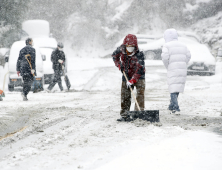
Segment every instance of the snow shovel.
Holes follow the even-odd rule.
[[[69,90],[71,86],[68,76],[66,75],[64,69],[62,70],[64,78],[68,91],[69,91]],[[61,65],[62,65],[62,64],[61,63]]]
[[[141,110],[135,96],[131,87],[129,87],[136,103],[136,105],[139,111],[127,111],[127,115],[131,116],[129,117],[133,119],[134,119],[138,118],[144,120],[152,122],[157,122],[161,121],[159,119],[159,110],[149,110],[141,111]],[[124,71],[123,72],[125,79],[126,77],[126,79],[128,83],[128,79]]]
[[[34,81],[34,88],[33,93],[36,93],[41,91],[41,84],[40,87],[36,87],[38,83],[37,82],[35,77],[35,73],[33,73]],[[25,57],[29,64],[32,71],[32,67],[31,62],[30,63],[31,59],[31,55],[30,54],[26,54],[28,55],[25,55]],[[30,56],[30,60],[29,62],[28,56],[29,58]]]

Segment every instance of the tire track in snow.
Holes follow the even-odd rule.
[[[83,90],[90,91],[91,89],[96,83],[103,74],[105,74],[105,69],[103,68],[101,69],[99,69],[94,75],[86,84],[83,88]]]

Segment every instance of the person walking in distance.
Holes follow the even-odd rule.
[[[164,64],[167,70],[167,75],[168,89],[170,93],[171,101],[170,99],[170,104],[168,108],[171,112],[172,113],[179,114],[180,110],[178,103],[178,99],[179,93],[185,92],[184,91],[187,74],[187,65],[191,57],[190,51],[188,49],[182,42],[178,41],[178,35],[176,30],[172,28],[173,29],[167,29],[164,33],[165,44],[163,45],[161,57]]]
[[[136,35],[128,34],[125,38],[122,45],[115,50],[112,55],[114,63],[119,69],[122,73],[125,72],[126,75],[129,81],[127,82],[124,76],[125,75],[122,76],[121,97],[121,109],[120,113],[121,117],[120,119],[117,119],[117,121],[131,121],[130,117],[127,115],[127,111],[131,110],[130,109],[131,103],[131,92],[129,87],[135,88],[133,87],[135,86],[137,90],[137,97],[136,97],[141,110],[144,110],[145,105],[144,103],[145,81],[145,69],[144,56],[143,52],[139,51],[138,45],[137,43],[137,39]],[[139,111],[135,103],[134,111]]]
[[[22,93],[23,101],[27,101],[28,100],[27,96],[31,89],[31,86],[33,82],[34,78],[35,75],[36,77],[36,54],[35,49],[31,46],[33,46],[33,40],[30,38],[29,38],[25,40],[26,46],[22,49],[20,51],[19,56],[17,61],[17,65],[16,67],[18,76],[21,75],[23,80],[23,89]]]
[[[60,90],[63,91],[63,89],[61,77],[61,71],[64,70],[65,66],[65,55],[63,51],[63,43],[59,42],[57,45],[57,46],[56,50],[53,51],[51,55],[51,60],[53,64],[54,76],[53,80],[49,86],[48,87],[47,91],[51,91],[55,85],[57,83],[58,83]]]

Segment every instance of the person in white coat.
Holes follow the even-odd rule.
[[[180,112],[180,109],[178,103],[178,94],[184,92],[187,74],[187,65],[191,57],[190,51],[188,49],[182,42],[178,41],[178,35],[176,30],[172,28],[173,29],[167,29],[164,33],[165,44],[163,45],[161,57],[164,64],[167,70],[167,75],[168,89],[170,93],[171,98],[169,108],[168,108],[171,112],[172,113]]]

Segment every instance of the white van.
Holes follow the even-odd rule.
[[[18,42],[14,42],[10,50],[8,65],[9,75],[8,87],[9,91],[14,91],[14,87],[24,86],[23,85],[22,77],[20,76],[18,77],[16,69],[17,62],[19,55],[20,50],[26,46],[25,43],[25,41],[16,41]],[[33,46],[34,49],[35,47],[36,53],[36,71],[37,73],[36,80],[39,84],[40,82],[41,87],[43,87],[44,83],[43,64],[42,58],[39,47],[37,46]]]
[[[57,47],[57,41],[53,38],[49,36],[51,36],[50,31],[50,26],[48,21],[42,20],[28,20],[24,22],[23,21],[22,26],[23,34],[21,38],[23,40],[27,39],[29,37],[33,39],[33,43],[38,46],[43,57],[43,61],[44,81],[45,84],[50,84],[50,83],[53,79],[54,74],[54,70],[52,68],[51,56],[53,49],[54,51]],[[65,72],[67,72],[67,63],[65,66]]]

